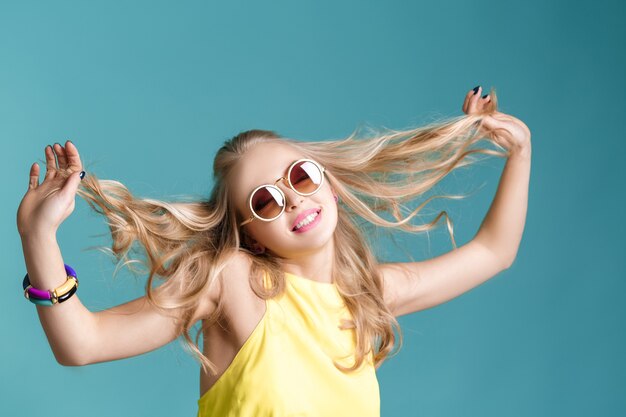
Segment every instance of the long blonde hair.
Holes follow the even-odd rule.
[[[223,310],[223,297],[219,297],[217,307],[192,340],[193,317],[210,288],[218,283],[222,271],[235,254],[246,253],[251,263],[250,285],[257,295],[265,299],[283,293],[286,283],[278,261],[268,254],[254,254],[246,244],[238,224],[242,220],[228,197],[227,187],[232,169],[249,148],[263,142],[279,142],[293,147],[325,167],[328,180],[340,198],[337,227],[334,234],[335,248],[333,279],[353,319],[342,324],[343,329],[354,328],[356,333],[355,363],[351,368],[335,363],[344,373],[358,369],[371,350],[377,369],[387,357],[396,343],[395,327],[400,338],[398,351],[402,345],[402,331],[392,311],[383,301],[383,280],[376,267],[378,263],[367,241],[366,226],[399,229],[414,233],[432,230],[440,218],[445,216],[452,243],[456,249],[452,223],[444,210],[428,224],[412,225],[410,221],[433,197],[429,198],[408,214],[404,203],[423,195],[454,169],[474,162],[470,155],[479,153],[504,157],[508,155],[495,141],[478,133],[483,113],[440,120],[418,128],[403,130],[382,129],[367,137],[360,137],[356,131],[345,139],[316,142],[305,142],[283,137],[269,130],[250,130],[239,134],[224,143],[214,158],[214,186],[207,200],[168,202],[133,196],[122,183],[111,180],[99,180],[91,172],[83,179],[78,192],[94,210],[106,216],[113,240],[111,251],[122,265],[144,264],[149,273],[145,291],[148,301],[162,310],[182,309],[184,313],[179,325],[186,344],[204,368],[217,375],[217,367],[202,353],[198,343],[200,334],[217,321]],[[483,138],[492,142],[502,151],[468,148]],[[269,291],[255,279],[262,271],[267,274],[272,284]],[[145,255],[145,261],[132,256],[135,243],[139,243]],[[492,88],[490,113],[497,110],[497,96]],[[153,287],[155,278],[164,282],[156,293]],[[396,221],[383,218],[385,212],[390,213]]]

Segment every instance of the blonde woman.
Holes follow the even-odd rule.
[[[396,345],[395,328],[403,341],[396,317],[439,305],[475,287],[509,267],[515,259],[525,223],[530,170],[531,136],[528,127],[515,117],[498,112],[495,90],[482,96],[478,86],[466,94],[462,116],[406,131],[385,130],[365,139],[355,136],[326,142],[302,142],[259,129],[243,132],[226,142],[214,157],[214,188],[206,201],[167,202],[135,197],[121,183],[85,174],[76,146],[69,141],[46,148],[46,174],[40,184],[38,164],[31,165],[29,187],[18,210],[17,222],[26,261],[25,296],[33,302],[58,363],[75,366],[132,357],[158,348],[182,336],[201,364],[198,416],[378,416],[380,412],[379,389],[375,371]],[[54,237],[59,226],[73,211],[76,193],[107,218],[113,241],[111,250],[119,262],[133,267],[138,260],[130,257],[132,244],[139,243],[146,256],[140,259],[148,274],[145,296],[100,312],[88,311],[77,296],[78,274],[65,261]],[[476,153],[507,157],[496,197],[473,240],[457,249],[450,220],[444,211],[429,223],[415,226],[414,217],[432,197],[410,212],[404,204],[424,194],[455,168],[469,164]],[[379,263],[366,240],[374,228],[395,228],[412,232],[431,230],[444,215],[455,249],[443,255],[419,262]],[[501,150],[469,148],[483,138]],[[201,320],[202,327],[193,340],[189,330]],[[84,271],[84,285],[89,285],[88,271]]]

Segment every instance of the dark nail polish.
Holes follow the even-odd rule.
[[[82,181],[82,179],[83,179],[85,175],[85,171],[81,171],[81,173],[79,175]]]
[[[489,95],[490,94],[486,94],[482,96],[483,99],[487,98]]]
[[[472,94],[476,95],[480,87],[481,86],[477,86],[475,87],[474,87],[473,91],[474,93]]]

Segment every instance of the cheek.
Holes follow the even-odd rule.
[[[333,205],[335,201],[333,192],[329,187],[325,187],[324,189],[318,192],[319,196],[318,199],[321,203],[328,204],[333,203]]]
[[[260,222],[254,227],[256,228],[250,230],[251,236],[253,236],[256,241],[267,246],[274,246],[275,242],[283,240],[285,238],[285,234],[289,234],[288,226],[286,223],[286,218],[281,218],[264,224]]]
[[[266,235],[273,233],[273,229],[276,225],[277,220],[270,222],[265,222],[257,218],[255,218],[252,222],[245,226],[244,227],[247,234],[252,238],[258,241],[263,240]]]

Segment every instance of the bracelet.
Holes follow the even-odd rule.
[[[32,287],[27,273],[24,278],[23,283],[24,294],[25,298],[35,304],[50,306],[63,302],[70,298],[77,290],[78,286],[78,282],[77,275],[74,269],[65,263],[64,265],[67,276],[66,282],[60,286],[53,290],[43,290]]]

